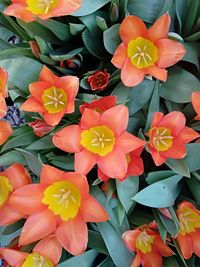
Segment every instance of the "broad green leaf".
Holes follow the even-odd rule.
[[[157,171],[148,173],[148,175],[146,179],[146,181],[148,184],[152,184],[154,183],[170,177],[171,176],[175,174],[173,171],[168,171],[169,170],[165,171]]]
[[[153,211],[153,214],[155,218],[156,224],[157,222],[159,232],[162,239],[164,243],[166,242],[167,232],[167,231],[162,221],[161,220],[159,214],[158,216],[158,211],[155,209],[151,210]]]
[[[190,1],[190,5],[188,7],[189,9],[187,13],[187,17],[185,21],[184,20],[183,31],[184,36],[185,36],[189,35],[192,30],[192,29],[195,25],[195,22],[198,18],[198,11],[200,4],[198,0],[196,1]]]
[[[57,50],[54,51],[49,54],[52,59],[56,61],[61,61],[70,59],[76,55],[82,52],[83,48],[84,47],[77,48],[71,51],[68,51],[68,48],[67,50],[65,46],[64,48]]]
[[[190,178],[190,174],[189,167],[186,162],[185,159],[175,159],[169,158],[165,163],[168,167],[176,173],[186,177]]]
[[[117,47],[120,43],[121,41],[119,35],[119,30],[120,24],[115,24],[103,33],[103,39],[104,45],[106,49],[109,53],[113,55]]]
[[[95,12],[97,10],[104,6],[106,4],[112,1],[110,0],[97,0],[93,1],[89,0],[84,0],[80,9],[74,13],[73,12],[73,16],[85,16]]]
[[[199,195],[200,189],[200,182],[192,176],[191,178],[187,180],[187,184],[195,200],[198,204],[199,206],[200,204],[200,193]]]
[[[112,93],[112,95],[117,96],[117,102],[120,103],[126,102],[130,94],[131,90],[131,88],[130,87],[126,87],[126,86],[122,84],[124,83],[119,83],[114,89]]]
[[[99,265],[95,267],[116,267],[113,262],[111,258],[109,257],[108,257],[99,264],[97,264]]]
[[[171,177],[152,184],[148,186],[135,195],[132,199],[137,202],[143,205],[156,208],[163,208],[173,206],[175,201],[181,190],[181,184],[179,183],[183,176],[179,175],[175,175]]]
[[[163,225],[169,234],[170,233],[173,237],[177,236],[178,232],[179,232],[179,228],[177,224],[174,224],[176,223],[172,220],[166,217],[158,211],[158,215],[159,215],[161,222],[162,220]]]
[[[200,48],[199,43],[195,42],[186,42],[188,43],[184,43],[184,45],[186,49],[186,51],[187,51],[185,56],[184,56],[182,60],[185,61],[195,64],[198,69],[199,67],[199,60],[198,60],[200,56]]]
[[[2,235],[9,235],[15,233],[15,232],[23,227],[25,220],[19,220],[19,221],[13,224],[11,224],[7,226],[5,226],[5,228],[3,230]]]
[[[177,261],[175,256],[171,256],[173,257],[163,257],[163,267],[180,267],[179,263],[177,262],[179,261]]]
[[[31,144],[27,147],[26,148],[26,149],[31,150],[39,150],[50,149],[55,147],[52,142],[52,136],[50,135],[46,135],[48,136],[45,136],[39,139]]]
[[[107,255],[109,254],[107,250],[106,246],[99,232],[91,230],[89,230],[88,233],[88,247],[92,249],[93,248],[98,251],[102,253]]]
[[[190,171],[191,172],[196,171],[200,169],[200,163],[199,159],[200,151],[200,144],[198,143],[191,143],[193,144],[188,144],[187,147],[187,154],[184,160],[185,160],[186,163]]]
[[[20,152],[13,150],[11,151],[10,151],[0,156],[0,166],[9,166],[17,162],[18,163],[20,163],[24,165],[26,164],[26,160],[24,159],[23,155],[20,154]]]

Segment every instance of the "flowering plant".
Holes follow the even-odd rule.
[[[199,24],[200,0],[193,1],[163,0],[29,0],[1,0],[0,5],[0,189],[0,266],[27,267],[77,267],[81,266],[106,267],[195,267],[200,265],[200,159],[200,114],[199,51],[200,28]]]

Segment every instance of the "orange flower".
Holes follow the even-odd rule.
[[[197,120],[200,120],[200,92],[193,92],[192,95],[192,103],[193,107],[197,114],[197,116],[193,119]]]
[[[55,232],[56,237],[62,246],[73,255],[77,255],[81,253],[86,249],[88,240],[88,231],[86,222],[102,222],[108,220],[108,215],[104,209],[89,193],[89,186],[86,177],[78,173],[72,172],[67,173],[48,165],[43,165],[41,175],[40,184],[33,184],[25,186],[14,192],[11,197],[10,202],[18,211],[24,213],[24,215],[30,215],[24,225],[20,236],[19,243],[21,245],[25,245],[41,239]]]
[[[162,257],[168,257],[173,255],[174,254],[172,250],[163,242],[159,234],[154,230],[158,227],[153,223],[147,225],[125,232],[122,236],[126,244],[129,249],[130,250],[137,253],[132,263],[131,267],[138,267],[141,265],[144,267],[162,267]]]
[[[79,82],[78,78],[74,76],[70,76],[58,77],[51,72],[45,65],[39,75],[39,81],[34,83],[30,84],[29,88],[31,95],[23,104],[21,107],[22,110],[32,112],[37,112],[41,113],[43,117],[47,124],[53,126],[57,125],[65,114],[72,113],[74,112],[74,100],[77,93],[78,92]]]
[[[29,123],[28,126],[32,127],[32,128],[34,132],[37,136],[42,137],[47,134],[51,132],[54,128],[54,127],[49,125],[44,121],[40,120],[36,120],[34,121]]]
[[[186,122],[185,116],[181,112],[175,111],[164,116],[164,114],[160,112],[155,112],[151,125],[150,129],[146,135],[149,136],[148,148],[153,158],[155,165],[159,166],[165,162],[169,158],[180,159],[186,157],[186,144],[200,136],[197,132],[190,128],[185,126]]]
[[[185,259],[189,259],[192,255],[193,253],[200,257],[200,211],[196,209],[194,205],[190,202],[184,201],[178,206],[177,215],[179,220],[180,226],[180,230],[178,235],[177,238],[182,254]]]
[[[41,19],[46,20],[53,17],[58,17],[67,15],[71,14],[80,8],[81,4],[82,4],[82,0],[29,0],[11,0],[12,4],[4,10],[4,14],[8,15],[9,16],[14,16],[21,19],[26,22],[30,22],[35,21],[37,17]]]
[[[64,151],[68,152],[75,153],[75,171],[83,174],[87,174],[92,169],[95,164],[97,164],[99,169],[109,177],[114,177],[118,179],[122,178],[126,175],[128,167],[128,163],[126,158],[126,154],[144,145],[144,141],[125,131],[128,124],[128,108],[122,105],[118,105],[106,110],[102,114],[91,109],[86,108],[83,113],[79,125],[70,125],[57,132],[53,137],[53,141],[54,145]]]
[[[145,75],[149,74],[158,79],[164,81],[167,79],[167,72],[165,68],[172,66],[182,59],[186,51],[181,43],[167,38],[171,20],[169,14],[165,14],[157,19],[150,29],[147,29],[143,21],[139,18],[135,16],[127,16],[121,24],[119,32],[122,42],[117,48],[112,59],[112,62],[117,68],[122,69],[121,74],[121,79],[124,84],[131,87],[137,85],[143,81]]]
[[[128,165],[127,172],[125,176],[119,179],[121,182],[130,176],[137,176],[142,174],[144,170],[144,167],[142,159],[140,156],[144,147],[145,143],[144,143],[140,145],[142,146],[138,148],[137,149],[130,152],[126,154],[126,157]],[[102,180],[102,181],[106,181],[111,178],[106,175],[98,168],[98,178]]]
[[[0,119],[4,117],[6,115],[7,111],[7,107],[6,103],[5,98],[8,97],[7,86],[8,74],[6,70],[1,67],[0,68]]]
[[[54,235],[51,235],[40,241],[33,249],[32,253],[27,253],[17,250],[6,248],[0,248],[0,256],[10,265],[8,266],[17,267],[25,267],[38,266],[42,266],[55,267],[58,263],[60,259],[62,252],[62,247]]]
[[[80,106],[79,108],[81,113],[83,113],[86,107],[87,108],[88,108],[98,112],[103,113],[104,111],[113,107],[116,106],[117,97],[115,96],[106,96],[99,99],[94,100],[90,103],[86,103]]]
[[[2,172],[0,172],[0,224],[1,226],[14,223],[24,217],[21,213],[17,211],[9,201],[12,193],[19,188],[32,182],[30,176],[25,168],[20,164],[17,163],[12,165],[8,168]]]
[[[6,121],[0,121],[0,145],[2,145],[5,141],[6,143],[6,141],[13,132],[11,125]]]

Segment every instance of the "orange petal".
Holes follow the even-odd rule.
[[[182,139],[177,138],[173,140],[173,142],[172,147],[171,147],[166,151],[164,151],[160,152],[161,155],[167,158],[181,159],[185,157],[186,155],[186,149],[185,144],[180,140]]]
[[[7,107],[6,102],[4,97],[0,96],[0,119],[4,117],[5,117],[5,116],[7,112]]]
[[[73,100],[74,102],[74,99],[78,92],[79,86],[79,79],[75,76],[66,76],[59,78],[56,82],[55,86],[58,88],[62,88],[67,94],[68,100],[69,101]]]
[[[63,179],[65,179],[71,182],[80,190],[82,197],[88,197],[89,191],[89,187],[88,182],[86,176],[83,175],[79,173],[71,172],[66,172],[63,177]]]
[[[120,69],[122,68],[124,64],[127,57],[127,46],[123,43],[121,43],[117,48],[115,51],[114,55],[111,61],[114,66]]]
[[[141,265],[141,259],[139,254],[136,254],[133,261],[131,265],[131,267],[140,267]]]
[[[175,64],[182,59],[186,52],[186,51],[183,45],[180,43],[176,41],[168,39],[161,39],[155,43],[158,49],[158,59],[156,63],[157,66],[161,68],[166,68],[171,66]]]
[[[174,253],[162,240],[159,236],[155,236],[154,242],[153,245],[155,246],[162,256],[167,257],[172,256]]]
[[[10,265],[13,266],[19,265],[21,266],[24,260],[28,255],[28,253],[20,252],[22,251],[17,251],[12,249],[4,248],[0,248],[0,256]]]
[[[145,146],[146,142],[143,140],[125,131],[126,132],[123,132],[117,140],[116,142],[116,146],[120,148],[124,153],[128,153],[129,152]]]
[[[50,185],[63,179],[63,177],[65,173],[65,172],[58,169],[52,166],[45,164],[44,164],[41,171],[40,179],[40,183],[46,185]]]
[[[16,163],[12,165],[4,171],[5,176],[7,176],[9,180],[12,185],[13,189],[15,190],[23,186],[31,183],[31,177],[26,168],[22,165],[18,163]]]
[[[127,44],[132,40],[137,38],[138,37],[146,37],[147,31],[146,27],[143,21],[139,18],[135,16],[127,16],[123,21],[120,27],[119,34],[122,40],[125,44]]]
[[[29,216],[24,225],[21,232],[19,242],[20,246],[23,245],[29,244],[41,239],[51,234],[55,231],[56,228],[57,218],[52,212],[47,209],[32,215],[30,216]]]
[[[159,127],[165,127],[170,129],[173,135],[174,136],[178,136],[185,127],[186,120],[184,114],[178,111],[173,111],[164,116],[157,125]]]
[[[16,3],[17,4],[13,4],[7,7],[3,12],[5,15],[9,16],[13,16],[21,19],[26,22],[33,22],[35,19],[30,11],[28,11],[25,5]]]
[[[48,258],[53,261],[54,264],[57,265],[61,257],[62,251],[62,246],[58,241],[55,235],[51,235],[38,242],[38,244],[34,247],[33,251],[37,252],[42,255]]]
[[[82,147],[80,143],[81,137],[81,127],[80,129],[79,125],[71,125],[66,127],[65,127],[59,131],[55,134],[54,135],[52,140],[55,146],[62,150],[66,152],[72,152],[70,153],[79,152],[82,148]]]
[[[181,252],[184,258],[187,259],[191,258],[191,257],[193,253],[192,240],[191,236],[187,234],[184,236],[180,234],[177,236],[177,240],[179,244],[180,250],[181,248]]]
[[[158,126],[157,125],[161,120],[164,116],[164,114],[160,112],[155,112],[153,118],[153,119],[151,123],[151,128],[153,128],[154,126]]]
[[[199,137],[200,137],[199,133],[198,133],[194,130],[188,127],[185,127],[182,131],[179,136],[184,143],[186,144]]]
[[[88,230],[87,225],[80,214],[79,214],[73,219],[71,219],[66,222],[62,222],[59,226],[56,231],[56,236],[58,240],[67,251],[73,255],[78,255],[84,252],[87,246],[88,238]]]
[[[144,171],[144,166],[142,158],[138,157],[140,156],[131,155],[131,161],[128,166],[127,175],[128,176],[136,176],[141,175]]]
[[[145,74],[145,70],[143,69],[139,69],[132,65],[132,64],[129,58],[128,57],[124,64],[122,68],[121,75],[121,79],[125,86],[132,87],[137,85],[143,81]]]
[[[12,133],[13,131],[11,126],[10,123],[9,123],[6,121],[0,121],[0,145],[2,145],[5,141],[6,143],[6,141]]]
[[[106,181],[110,179],[109,176],[105,175],[99,168],[97,168],[98,174],[98,178],[102,181]]]
[[[58,125],[64,115],[64,111],[56,113],[49,113],[47,112],[43,113],[43,117],[45,121],[48,125],[54,126]]]
[[[0,212],[0,225],[3,226],[15,223],[16,222],[23,218],[23,215],[17,211],[14,207],[7,202],[8,203],[6,203],[1,207]]]
[[[43,192],[44,189],[42,185],[38,184],[32,184],[24,186],[13,192],[10,198],[10,202],[17,210],[23,214],[28,215],[32,215],[30,214],[36,213],[46,208],[46,207],[47,206],[42,204]]]
[[[167,71],[164,69],[160,68],[155,65],[154,65],[150,67],[146,70],[146,74],[148,74],[156,78],[157,79],[165,82],[167,79]]]
[[[80,206],[81,212],[81,213],[85,222],[103,222],[109,220],[109,217],[106,211],[99,203],[95,198],[89,195],[88,196],[88,197],[81,202],[81,208]]]
[[[149,145],[148,146],[149,150],[156,166],[159,166],[166,162],[167,158],[161,155],[160,152],[155,149]]]
[[[104,173],[108,176],[112,178],[121,179],[119,178],[124,178],[127,172],[128,165],[125,153],[118,149],[114,149],[112,152],[107,155],[103,157],[99,157],[97,162],[98,166],[101,170]]]
[[[85,175],[91,170],[96,163],[96,155],[90,152],[85,149],[84,149],[80,152],[75,154],[75,160],[74,167],[75,171],[81,173]]]
[[[101,115],[100,113],[91,109],[86,108],[83,113],[81,119],[80,124],[81,128],[86,129],[87,129],[97,126],[99,124],[99,120]]]
[[[160,267],[164,266],[162,264],[162,256],[159,254],[153,251],[152,251],[149,253],[143,254],[143,257],[140,255],[142,259],[141,258],[142,264],[143,266],[148,267]]]
[[[125,242],[125,243],[129,250],[133,251],[134,253],[136,250],[136,245],[135,247],[136,241],[136,240],[138,236],[141,232],[139,229],[134,229],[136,230],[130,230],[123,233],[122,237]]]
[[[193,108],[195,109],[196,113],[200,115],[200,92],[193,92],[191,97]]]
[[[37,81],[39,82],[34,82],[29,85],[29,90],[32,96],[42,104],[42,96],[46,88],[47,89],[51,87],[51,84],[47,82],[41,81]]]
[[[148,38],[153,42],[155,42],[160,39],[167,38],[171,21],[171,19],[170,15],[166,13],[157,19],[148,31]]]
[[[99,123],[101,125],[105,125],[112,129],[116,136],[120,136],[126,129],[128,125],[128,120],[129,114],[128,109],[126,106],[122,105],[118,105],[116,106],[111,108],[105,111],[104,112],[101,116]],[[116,115],[117,113],[117,117]]]
[[[41,113],[46,111],[41,103],[38,101],[33,97],[29,97],[21,106],[20,109],[24,111],[33,112],[37,112]]]
[[[193,250],[195,254],[199,257],[200,257],[200,231],[199,229],[197,230],[196,231],[191,233],[192,242],[193,246]]]
[[[8,73],[4,68],[0,67],[0,82],[1,80],[0,89],[0,95],[4,97],[8,97],[7,89]]]
[[[58,77],[48,68],[44,65],[39,75],[39,80],[42,81],[46,82],[52,85],[55,85],[57,80],[60,78]]]

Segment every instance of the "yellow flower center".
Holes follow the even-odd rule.
[[[158,57],[158,50],[156,46],[150,41],[141,37],[136,38],[138,39],[131,40],[128,44],[127,54],[131,61],[133,65],[140,69],[147,68],[153,65],[157,61]]]
[[[172,146],[174,137],[172,136],[171,135],[171,130],[167,128],[163,127],[155,127],[149,130],[149,136],[150,140],[149,142],[156,150],[161,151],[166,151]]]
[[[186,207],[181,210],[181,214],[177,217],[179,217],[180,229],[180,233],[183,235],[185,235],[192,232],[195,232],[196,229],[200,228],[200,215],[195,211],[187,207]]]
[[[112,151],[115,143],[115,138],[114,134],[112,130],[106,126],[102,125],[103,126],[98,126],[91,128],[88,130],[84,130],[81,135],[81,145],[91,152],[99,155],[100,156],[105,156]]]
[[[53,87],[46,89],[43,94],[42,97],[43,104],[45,109],[50,113],[55,113],[60,112],[64,110],[67,104],[67,100],[68,98],[66,93],[63,89],[54,87]]]
[[[22,267],[54,267],[54,263],[53,265],[52,261],[36,252],[32,252],[34,253],[29,254],[26,258],[23,264],[22,263]]]
[[[42,200],[43,203],[47,205],[50,210],[56,215],[60,215],[60,216],[63,221],[67,221],[68,219],[73,218],[77,215],[81,202],[81,195],[79,190],[75,185],[70,182],[66,181],[59,181],[47,187],[47,188],[44,192],[44,196]]]
[[[154,238],[156,237],[147,234],[145,230],[139,234],[136,240],[136,248],[140,250],[141,251],[146,254],[146,253],[150,253],[152,249],[152,245],[154,241]]]
[[[58,0],[26,0],[27,5],[28,7],[27,9],[33,13],[35,15],[44,15],[50,12],[57,4]]]
[[[6,176],[0,176],[0,208],[1,208],[8,198],[8,197],[11,191],[12,193],[13,189],[13,188],[8,179]]]

